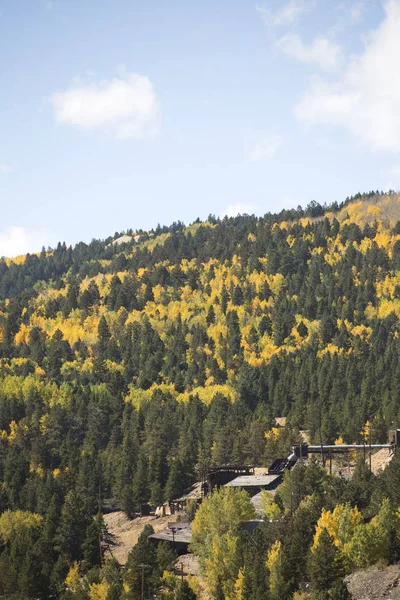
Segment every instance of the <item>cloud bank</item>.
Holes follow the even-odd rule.
[[[51,96],[50,101],[53,107],[55,118],[58,123],[72,125],[88,130],[101,130],[119,139],[126,139],[131,138],[140,139],[152,137],[156,134],[158,127],[159,104],[151,82],[147,76],[125,71],[119,78],[89,83],[85,85],[75,85],[64,91],[55,93]]]
[[[12,226],[0,233],[0,257],[15,257],[22,254],[38,252],[42,250],[40,249],[49,242],[49,236],[41,232],[27,230],[26,228],[18,226]]]
[[[300,123],[307,126],[343,127],[361,142],[374,151],[400,152],[400,79],[398,75],[398,57],[400,53],[400,0],[389,0],[385,5],[385,17],[378,29],[368,36],[363,52],[356,56],[350,58],[346,67],[340,76],[332,83],[315,76],[308,90],[294,109],[295,116]]]
[[[308,0],[289,0],[289,2],[275,11],[270,9],[269,6],[262,6],[258,5],[256,8],[260,13],[265,23],[269,27],[282,27],[291,25],[297,21],[302,14],[310,10],[313,6],[315,2]]]
[[[305,44],[297,34],[286,34],[277,41],[277,47],[290,56],[304,63],[314,64],[324,71],[333,71],[339,68],[343,58],[341,46],[327,37],[322,36],[318,37],[309,45]]]

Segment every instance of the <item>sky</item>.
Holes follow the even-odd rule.
[[[71,244],[106,237],[128,229],[147,229],[181,220],[187,224],[200,217],[273,212],[311,202],[339,202],[360,191],[400,189],[400,0],[258,0],[130,0],[0,0],[0,255],[11,256],[56,245],[59,240]]]

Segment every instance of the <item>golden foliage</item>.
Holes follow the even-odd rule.
[[[255,510],[246,491],[230,488],[222,488],[206,498],[201,505],[192,524],[192,538],[191,547],[194,552],[199,555],[201,564],[204,570],[207,587],[213,598],[221,582],[225,598],[236,598],[236,584],[238,577],[237,555],[238,545],[238,529],[241,522],[255,517]]]
[[[283,588],[284,583],[281,566],[282,562],[282,546],[280,541],[276,540],[269,551],[266,563],[268,569],[270,574],[269,580],[269,584],[270,590],[272,597],[277,599],[280,597],[280,593]]]
[[[279,440],[281,433],[281,429],[277,427],[272,427],[269,431],[265,432],[265,439],[268,440],[275,441]]]
[[[27,344],[29,341],[29,328],[23,323],[22,323],[19,330],[15,336],[14,340],[16,345],[19,346],[22,344]]]
[[[5,542],[9,541],[12,538],[20,533],[24,528],[39,528],[43,521],[43,517],[37,514],[31,512],[19,510],[13,511],[7,510],[0,515],[0,538]]]
[[[90,584],[89,589],[89,593],[88,595],[90,600],[107,600],[108,596],[109,588],[108,584],[105,582],[101,582],[103,583],[94,583]]]
[[[361,514],[357,507],[352,508],[348,505],[341,504],[336,506],[333,511],[322,510],[321,516],[317,524],[312,547],[312,551],[315,551],[318,545],[320,536],[323,530],[326,529],[333,539],[335,545],[342,546],[349,541],[354,534],[355,528],[359,525],[362,520]]]
[[[74,562],[71,566],[65,579],[65,584],[68,589],[73,593],[78,593],[81,589],[81,578],[79,570],[79,566],[77,562]]]

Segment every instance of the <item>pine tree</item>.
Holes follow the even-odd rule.
[[[196,600],[197,596],[196,595],[190,587],[187,581],[183,579],[183,581],[179,583],[177,589],[175,593],[175,600]]]
[[[325,528],[320,535],[318,545],[312,554],[310,561],[310,574],[313,591],[318,600],[330,600],[330,590],[340,581],[344,574],[344,571],[339,552],[334,543],[333,539],[329,534]]]
[[[98,348],[99,356],[103,358],[107,358],[107,350],[109,342],[111,338],[111,334],[106,320],[103,314],[99,322],[98,329]]]
[[[80,496],[72,489],[67,495],[62,509],[59,523],[55,537],[55,546],[57,551],[71,562],[78,560],[82,557],[82,544],[84,539],[89,517],[86,513],[84,504]]]
[[[82,544],[83,555],[83,559],[85,567],[88,570],[97,565],[101,565],[102,558],[101,543],[105,526],[103,518],[101,514],[98,514],[86,528],[85,537]]]
[[[153,544],[149,543],[148,536],[155,532],[152,527],[147,524],[139,537],[137,544],[133,547],[129,554],[125,569],[124,578],[124,582],[129,586],[130,592],[135,597],[140,597],[142,576],[142,570],[144,567],[145,597],[149,597],[157,588],[161,574],[158,567],[157,560],[157,554]],[[144,564],[145,567],[139,566]]]
[[[183,471],[181,462],[177,459],[173,459],[169,472],[169,473],[165,488],[165,496],[168,500],[172,500],[177,498],[181,496],[184,491],[185,486],[184,483],[184,479],[185,475]]]
[[[141,448],[139,455],[136,471],[133,479],[132,486],[133,496],[134,502],[136,507],[140,510],[141,505],[147,503],[150,497],[148,475],[148,461],[146,456],[143,450]]]

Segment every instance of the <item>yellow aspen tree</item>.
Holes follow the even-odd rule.
[[[70,568],[68,573],[65,579],[65,584],[68,589],[73,593],[78,593],[81,589],[81,576],[79,572],[79,566],[77,562],[74,562]]]
[[[282,571],[282,547],[281,543],[278,539],[272,546],[268,554],[266,565],[269,571],[270,576],[269,581],[270,593],[273,600],[280,600],[284,595],[284,591],[286,587]]]

